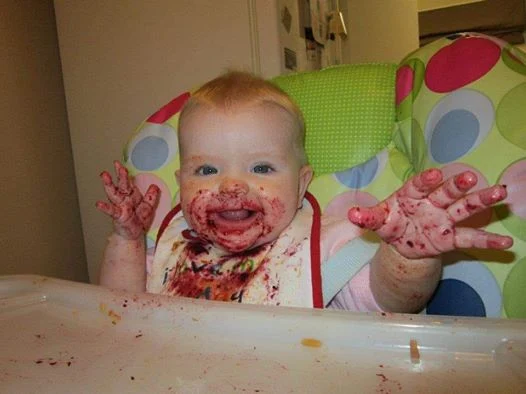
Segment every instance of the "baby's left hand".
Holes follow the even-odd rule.
[[[385,241],[397,249],[399,253],[408,258],[420,258],[436,256],[442,253],[459,248],[471,248],[506,249],[512,246],[513,242],[512,238],[472,228],[455,227],[457,223],[503,200],[507,195],[505,186],[497,185],[472,193],[466,194],[477,182],[477,177],[474,173],[466,171],[444,181],[442,173],[439,169],[429,169],[411,178],[399,190],[377,205],[369,208],[355,207],[349,210],[348,215],[350,221],[357,225],[374,231]]]

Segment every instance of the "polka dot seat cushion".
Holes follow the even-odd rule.
[[[304,112],[307,125],[307,152],[316,174],[310,188],[325,212],[345,217],[349,205],[373,205],[390,194],[415,172],[438,165],[449,175],[468,168],[480,176],[480,187],[499,182],[506,183],[509,192],[508,205],[488,210],[467,221],[465,225],[511,235],[516,243],[510,252],[489,252],[466,250],[445,256],[445,266],[442,280],[436,294],[424,313],[440,314],[522,318],[526,315],[526,248],[526,66],[526,55],[497,39],[475,34],[461,34],[436,41],[407,56],[399,65],[377,64],[340,66],[312,73],[302,73],[278,77],[274,81],[292,96]],[[148,234],[148,243],[151,248],[161,220],[178,198],[174,172],[179,167],[176,136],[179,110],[191,93],[186,91],[143,122],[129,141],[124,151],[124,161],[143,191],[153,182],[162,189],[161,202],[152,228]]]
[[[499,182],[507,185],[509,196],[506,203],[480,213],[461,224],[509,235],[515,240],[511,251],[465,250],[446,255],[442,281],[425,312],[431,314],[526,318],[526,192],[526,54],[493,37],[465,33],[438,40],[412,53],[403,60],[397,70],[395,101],[397,118],[393,139],[389,146],[371,159],[351,169],[317,177],[310,188],[319,198],[325,212],[345,216],[348,205],[373,205],[390,194],[414,173],[430,167],[441,167],[447,176],[468,169],[477,173],[480,180],[477,189]]]
[[[399,175],[435,166],[442,167],[446,174],[451,175],[466,169],[474,170],[480,178],[479,188],[496,183],[506,184],[509,195],[505,203],[481,213],[468,220],[464,225],[509,235],[514,238],[514,246],[510,252],[495,252],[468,250],[450,257],[450,261],[459,263],[446,265],[442,281],[434,299],[428,307],[428,313],[504,316],[512,318],[526,318],[526,200],[526,54],[498,39],[480,34],[466,33],[451,36],[434,42],[410,55],[402,62],[397,72],[396,99],[399,129],[395,140],[397,148],[408,157],[410,165],[405,168],[401,165],[395,172]]]

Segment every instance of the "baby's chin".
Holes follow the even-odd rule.
[[[268,237],[262,237],[261,229],[256,227],[241,233],[230,233],[224,234],[220,232],[216,232],[211,236],[206,237],[217,247],[229,253],[236,254],[248,252],[268,242],[265,238]]]

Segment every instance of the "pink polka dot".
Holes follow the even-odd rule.
[[[445,179],[452,177],[464,171],[470,171],[476,174],[478,178],[478,181],[476,185],[470,192],[481,190],[489,186],[488,182],[483,174],[474,168],[468,165],[460,163],[452,163],[441,168]],[[492,216],[492,209],[486,209],[474,215],[460,223],[459,226],[462,227],[481,228],[486,226],[490,223]]]
[[[499,182],[507,186],[508,197],[505,201],[508,205],[511,212],[522,219],[526,219],[526,200],[524,196],[526,196],[526,160],[522,160],[513,164],[507,168],[499,180]]]
[[[355,190],[350,190],[352,191],[345,192],[338,195],[328,204],[323,213],[335,217],[347,219],[347,214],[349,209],[355,206],[369,207],[377,204],[378,200],[370,194],[366,192]]]
[[[191,93],[185,92],[172,100],[147,119],[148,122],[161,124],[165,122],[178,112],[179,112],[187,100],[190,96]]]
[[[410,93],[413,88],[414,73],[411,67],[407,65],[404,65],[397,70],[396,79],[396,105],[399,105]]]
[[[171,208],[171,194],[166,184],[163,180],[152,174],[146,173],[136,175],[134,179],[135,183],[141,192],[144,194],[150,185],[154,184],[158,186],[161,192],[160,197],[159,203],[151,229],[158,229],[162,221]]]
[[[444,93],[453,91],[479,79],[490,71],[500,58],[501,48],[494,42],[485,38],[475,37],[469,38],[459,38],[451,44],[441,49],[429,60],[425,75],[425,82],[429,89],[438,93]]]

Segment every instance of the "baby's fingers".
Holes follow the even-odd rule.
[[[436,207],[445,208],[449,206],[466,194],[466,192],[475,186],[478,180],[476,174],[470,171],[466,171],[448,179],[428,196],[430,200]]]
[[[123,199],[119,192],[117,188],[114,184],[111,175],[107,171],[103,171],[100,175],[103,185],[106,194],[108,198],[113,204],[117,204],[121,203]]]
[[[145,230],[149,228],[154,218],[155,211],[159,202],[160,194],[160,189],[155,185],[150,185],[144,196],[143,201],[138,205],[136,209],[136,213]]]
[[[351,208],[348,212],[348,217],[351,222],[358,226],[362,228],[366,228],[374,231],[378,229],[383,226],[386,219],[388,213],[385,208],[380,205],[378,205],[371,207],[355,207]]]
[[[422,172],[422,173],[416,175],[408,180],[397,193],[401,197],[406,197],[416,199],[422,199],[428,196],[430,192],[439,186],[443,179],[442,172],[438,169],[432,168]]]
[[[509,249],[513,244],[513,239],[508,236],[503,236],[481,230],[469,228],[457,228],[455,234],[455,246],[458,248],[470,248],[493,249]]]
[[[497,185],[466,195],[465,197],[458,200],[447,208],[448,213],[455,222],[459,222],[469,217],[474,214],[479,212],[506,198],[507,194],[506,188],[501,185]]]
[[[108,215],[114,219],[118,219],[121,215],[122,211],[119,207],[109,203],[101,201],[97,201],[96,204],[96,208],[102,212]]]
[[[117,183],[119,192],[125,195],[131,195],[133,192],[133,187],[131,182],[129,178],[128,170],[118,161],[114,161],[115,172],[116,172],[118,179]]]

